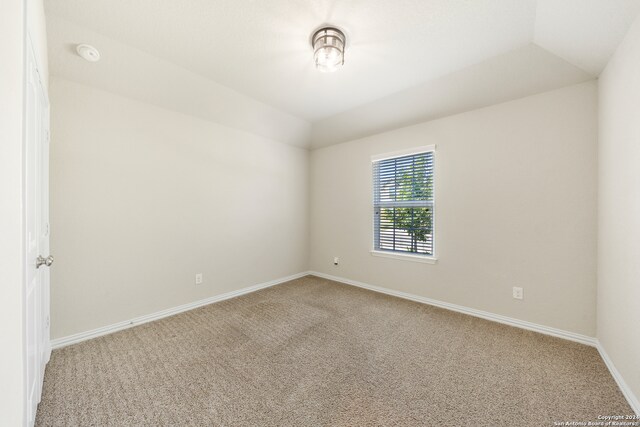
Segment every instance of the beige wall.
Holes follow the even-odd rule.
[[[598,338],[620,373],[637,398],[640,398],[640,146],[640,18],[637,18],[625,39],[599,79],[599,215],[598,250]]]
[[[52,272],[52,339],[63,337],[307,270],[308,254],[308,151],[279,143],[210,122],[53,77],[50,84],[52,110],[51,193],[51,252],[57,257]],[[197,286],[193,283],[195,273],[204,273],[204,284]]]
[[[596,178],[597,97],[596,82],[585,83],[313,151],[311,157],[311,241],[310,262],[312,270],[465,306],[590,336],[595,336],[596,272]],[[439,261],[434,265],[371,256],[372,240],[372,190],[371,155],[436,143],[436,248]],[[512,298],[512,286],[523,286],[525,298],[521,302]],[[333,256],[340,256],[340,266],[333,266]]]

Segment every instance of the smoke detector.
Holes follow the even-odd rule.
[[[97,62],[100,58],[100,54],[98,50],[94,47],[90,45],[86,44],[81,44],[76,47],[77,54],[84,59],[90,62]]]

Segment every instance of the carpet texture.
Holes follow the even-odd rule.
[[[448,426],[552,426],[554,422],[596,421],[598,416],[633,413],[594,348],[314,277],[307,277],[54,351],[45,375],[44,390],[37,417],[36,426]]]

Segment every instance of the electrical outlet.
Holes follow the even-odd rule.
[[[199,273],[195,275],[195,284],[198,285],[203,283],[203,274],[201,273]]]
[[[523,288],[521,287],[513,287],[513,298],[522,300],[523,298]]]
[[[334,257],[334,265],[336,265],[336,267],[339,263],[339,257]]]

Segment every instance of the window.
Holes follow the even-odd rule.
[[[408,255],[430,258],[434,257],[434,155],[435,147],[431,146],[400,153],[373,157],[374,211],[374,249],[373,254]]]

